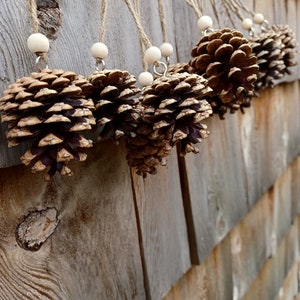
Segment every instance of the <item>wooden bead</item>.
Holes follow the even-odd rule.
[[[253,27],[253,23],[252,19],[248,18],[244,18],[246,19],[243,19],[242,24],[242,28],[246,30],[249,30]]]
[[[254,23],[258,24],[262,24],[264,22],[264,18],[263,14],[259,13],[255,14],[255,15],[253,19]]]
[[[163,43],[160,47],[161,52],[162,56],[167,57],[169,57],[173,52],[173,46],[169,43],[165,43],[167,42]]]
[[[95,43],[94,43],[91,48],[91,51],[94,58],[103,59],[107,57],[108,55],[108,50],[107,46],[103,43],[99,42]]]
[[[153,64],[161,59],[161,51],[158,47],[154,46],[151,46],[146,50],[144,55],[144,59],[147,64]]]
[[[49,42],[48,38],[44,35],[40,33],[34,33],[29,36],[27,40],[27,45],[30,51],[34,53],[47,53],[49,50]]]
[[[212,27],[213,23],[212,19],[210,18],[212,17],[207,16],[203,16],[201,17],[200,17],[197,24],[199,29],[202,31],[206,30],[207,29]]]
[[[140,84],[140,85],[144,87],[152,84],[153,80],[153,75],[149,72],[143,72],[141,73],[140,73],[138,77],[138,81]]]

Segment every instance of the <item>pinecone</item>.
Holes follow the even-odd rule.
[[[2,111],[2,122],[8,123],[8,129],[6,133],[8,144],[11,147],[30,140],[34,141],[31,148],[26,151],[20,160],[26,165],[31,165],[33,172],[43,171],[48,168],[48,173],[46,179],[54,175],[56,171],[64,175],[72,175],[72,172],[67,165],[69,161],[74,159],[81,161],[86,160],[86,154],[81,152],[82,148],[92,147],[92,142],[81,135],[79,132],[91,129],[95,122],[92,112],[94,105],[92,100],[86,98],[85,93],[90,93],[92,86],[84,77],[69,71],[44,69],[40,72],[31,73],[30,76],[21,78],[7,88],[0,100],[0,111]]]
[[[297,63],[294,59],[297,55],[297,43],[296,39],[295,34],[290,28],[288,25],[273,25],[271,29],[279,36],[283,45],[282,50],[282,58],[284,62],[284,67],[283,72],[290,75],[293,73],[292,72],[289,68],[297,65]]]
[[[271,30],[267,31],[263,32],[256,37],[252,38],[251,42],[252,44],[252,51],[258,57],[257,63],[259,67],[258,77],[255,86],[256,91],[263,89],[267,87],[274,87],[274,80],[279,79],[284,76],[284,64],[282,52],[282,44],[279,35]]]
[[[257,78],[258,68],[256,56],[252,52],[251,46],[248,40],[244,38],[242,33],[238,31],[229,29],[223,29],[211,33],[202,37],[196,46],[192,50],[191,54],[192,58],[189,63],[191,67],[190,71],[203,76],[208,80],[208,85],[213,90],[208,100],[212,107],[214,113],[218,113],[222,120],[228,109],[232,113],[239,109],[250,106],[250,100],[254,93],[254,84]]]
[[[198,143],[210,133],[206,129],[206,125],[199,123],[213,112],[207,100],[198,100],[204,98],[211,90],[207,85],[207,81],[202,77],[196,74],[190,74],[185,72],[169,74],[165,77],[156,78],[151,85],[147,87],[142,91],[141,104],[143,106],[142,121],[136,132],[136,137],[128,141],[128,153],[127,157],[129,165],[136,168],[138,174],[146,176],[146,173],[154,174],[159,163],[164,162],[163,158],[170,154],[171,147],[178,143],[181,145],[181,155],[191,152],[197,153],[200,150],[192,144]]]
[[[94,113],[98,126],[103,126],[103,127],[99,135],[99,140],[103,140],[112,138],[116,141],[123,136],[131,137],[135,135],[135,130],[141,113],[138,107],[139,100],[136,95],[141,91],[135,85],[136,81],[135,77],[126,71],[116,70],[106,70],[93,72],[88,78],[94,88],[92,96],[96,109]]]
[[[179,73],[188,72],[189,74],[190,69],[191,69],[189,64],[187,63],[177,63],[175,64],[170,64],[168,67],[168,73],[172,74],[175,73]]]

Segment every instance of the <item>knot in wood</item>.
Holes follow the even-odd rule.
[[[35,251],[39,250],[44,243],[53,233],[59,222],[58,217],[58,213],[56,208],[45,208],[47,209],[30,212],[18,226],[16,230],[16,239],[20,247],[26,250]]]

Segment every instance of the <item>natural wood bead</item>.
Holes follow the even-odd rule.
[[[173,46],[169,43],[165,43],[167,42],[163,43],[160,47],[161,52],[162,56],[167,57],[169,57],[173,52]]]
[[[140,73],[138,77],[138,81],[140,84],[140,85],[144,87],[149,85],[152,84],[153,80],[153,75],[149,72],[144,72]]]
[[[260,13],[257,13],[253,18],[254,23],[258,24],[262,24],[264,21],[264,15]]]
[[[108,55],[108,50],[107,46],[103,43],[99,42],[95,43],[94,43],[91,48],[91,51],[94,58],[103,59],[107,57]]]
[[[48,38],[44,35],[40,33],[34,33],[29,36],[27,40],[27,45],[30,51],[34,53],[47,53],[49,50],[49,42]]]
[[[212,17],[207,16],[203,16],[201,17],[200,17],[197,24],[199,29],[202,31],[206,30],[207,29],[212,27],[213,23],[212,19],[210,18]]]
[[[253,23],[252,19],[248,18],[244,18],[246,19],[243,19],[242,24],[242,28],[246,30],[250,30],[252,28],[253,24]]]
[[[159,48],[155,46],[151,46],[145,51],[144,58],[146,63],[149,64],[153,64],[161,59],[161,50]]]

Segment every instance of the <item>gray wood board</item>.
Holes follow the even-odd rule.
[[[0,179],[0,219],[1,225],[0,230],[1,250],[0,263],[1,267],[0,284],[3,288],[0,294],[0,300],[13,299],[70,299],[74,300],[89,299],[93,300],[104,299],[142,299],[146,298],[143,277],[143,273],[130,177],[130,173],[123,156],[123,146],[111,151],[113,145],[105,143],[97,148],[97,152],[91,151],[88,161],[72,165],[75,175],[70,178],[57,176],[47,184],[39,174],[31,174],[30,170],[21,166],[13,167],[1,170]],[[34,252],[24,250],[17,245],[15,235],[17,224],[31,211],[43,209],[54,206],[58,212],[59,224],[54,232],[38,251]],[[39,236],[38,229],[34,234]]]

